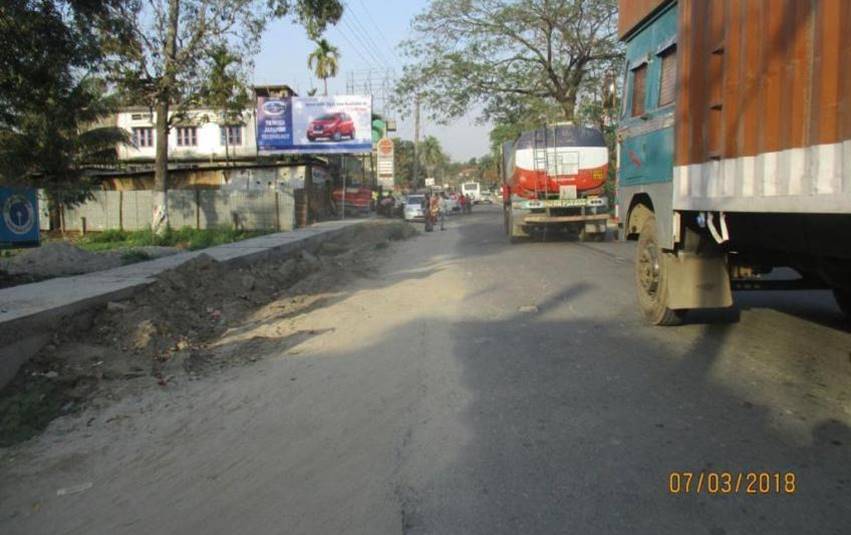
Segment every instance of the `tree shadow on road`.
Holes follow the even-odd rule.
[[[569,531],[579,533],[841,533],[848,521],[846,505],[851,497],[851,481],[836,468],[851,466],[847,418],[813,422],[808,442],[784,428],[799,426],[798,416],[809,414],[809,401],[790,391],[783,408],[796,415],[778,419],[779,408],[760,404],[757,388],[752,398],[710,374],[716,359],[727,347],[727,333],[734,325],[710,325],[696,341],[681,352],[591,320],[560,322],[515,317],[497,322],[464,321],[452,326],[455,357],[462,366],[463,384],[473,398],[460,418],[473,437],[452,463],[435,473],[428,483],[414,493],[422,499],[407,514],[410,533],[438,533],[450,528],[463,533],[545,533]],[[670,471],[793,472],[800,481],[795,496],[748,496],[671,495],[667,490]]]

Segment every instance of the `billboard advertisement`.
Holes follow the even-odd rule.
[[[259,97],[257,101],[257,140],[259,152],[269,154],[363,153],[369,153],[372,149],[372,96],[341,95],[324,97],[297,97],[281,98]]]

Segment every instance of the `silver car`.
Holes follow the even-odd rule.
[[[424,220],[423,204],[425,200],[424,195],[410,195],[406,197],[404,207],[404,221],[420,221]]]

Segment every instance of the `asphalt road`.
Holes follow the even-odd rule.
[[[631,244],[561,242],[506,244],[498,207],[451,219],[447,228],[393,246],[380,269],[308,313],[284,321],[309,337],[274,339],[245,347],[266,358],[172,394],[155,393],[107,409],[90,427],[54,429],[19,454],[0,485],[0,533],[403,533],[414,534],[639,533],[656,534],[849,533],[851,516],[851,339],[828,292],[738,294],[736,310],[693,314],[687,326],[659,329],[642,324],[634,305]],[[731,473],[731,494],[695,476],[687,493],[670,493],[670,472]],[[747,494],[749,472],[771,473],[768,493]],[[56,497],[56,489],[85,481],[93,486],[76,494]],[[786,493],[786,473],[795,474],[794,494]],[[781,473],[781,493],[776,493],[774,473]],[[738,473],[745,473],[738,493],[734,492]]]

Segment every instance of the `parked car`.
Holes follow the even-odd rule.
[[[321,139],[329,139],[335,141],[339,141],[344,138],[355,139],[355,131],[354,122],[349,114],[341,112],[324,114],[308,124],[307,137],[312,142]]]
[[[488,191],[487,191],[480,193],[480,203],[487,204],[494,204],[495,202],[495,197],[493,193]]]
[[[337,188],[332,191],[332,197],[335,207],[339,210],[342,205],[346,213],[353,213],[368,214],[372,208],[372,190],[364,186],[354,185],[345,189],[345,196],[342,188]]]
[[[405,200],[404,209],[404,217],[405,221],[424,220],[423,204],[425,199],[424,195],[408,195]]]

